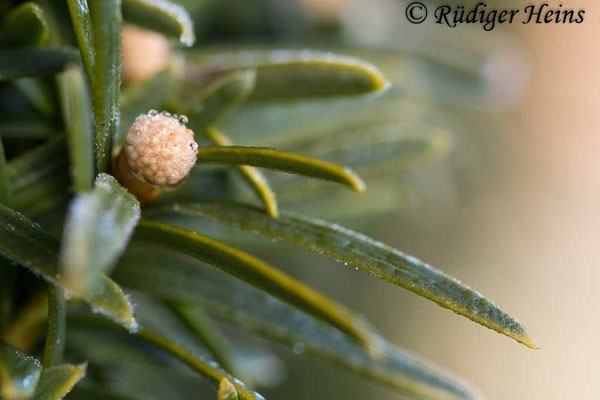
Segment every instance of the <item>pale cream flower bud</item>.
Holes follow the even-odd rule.
[[[320,19],[334,19],[338,17],[342,12],[353,0],[301,0],[300,5],[304,8],[307,13],[315,18]]]
[[[119,181],[142,201],[148,201],[154,198],[162,191],[175,189],[186,179],[196,162],[198,151],[198,146],[194,139],[194,132],[186,127],[187,118],[183,116],[172,115],[166,112],[159,113],[153,110],[138,116],[127,132],[124,145],[115,162],[115,175]]]
[[[140,82],[146,80],[167,67],[171,53],[171,48],[167,38],[160,34],[130,25],[124,25],[122,29],[122,38],[121,42],[123,55],[122,66],[122,77],[125,82]]]

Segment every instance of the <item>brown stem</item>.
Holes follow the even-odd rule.
[[[113,158],[112,172],[116,179],[134,195],[137,197],[140,202],[148,202],[153,200],[163,191],[159,187],[152,185],[140,180],[134,176],[129,167],[126,159],[125,152],[119,151],[117,156]]]

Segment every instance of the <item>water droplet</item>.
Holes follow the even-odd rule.
[[[154,109],[152,109],[148,111],[148,115],[153,116],[154,116],[158,115],[158,111]]]
[[[237,385],[242,386],[240,387],[245,387],[245,384],[240,380],[238,378],[232,377],[231,380]]]
[[[189,121],[187,116],[185,115],[181,115],[179,118],[179,122],[182,124],[186,125]]]
[[[63,297],[64,295],[65,300],[68,300],[72,299],[73,295],[73,291],[71,289],[65,288],[63,292]]]
[[[301,342],[295,342],[292,347],[293,352],[298,355],[300,355],[304,353],[305,349],[305,345]]]
[[[130,333],[137,333],[139,328],[139,326],[136,320],[134,319],[132,319],[131,323],[128,325],[126,327]]]

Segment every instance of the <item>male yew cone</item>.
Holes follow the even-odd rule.
[[[113,173],[119,182],[143,202],[152,200],[163,191],[174,190],[186,179],[196,162],[198,150],[198,146],[194,139],[194,132],[186,127],[187,120],[185,116],[180,117],[166,112],[159,113],[152,109],[146,114],[139,115],[129,129],[125,139],[125,144],[113,161]]]
[[[308,14],[315,18],[320,19],[330,20],[338,18],[342,12],[351,2],[350,0],[300,0],[300,4]]]
[[[123,57],[122,66],[122,77],[124,81],[128,83],[135,82],[142,82],[146,80],[167,67],[171,54],[171,48],[167,38],[158,33],[138,28],[131,25],[124,25],[122,29],[122,35],[121,44]]]

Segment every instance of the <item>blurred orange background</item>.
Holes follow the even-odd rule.
[[[388,326],[395,341],[438,362],[462,375],[475,384],[491,399],[595,399],[600,395],[596,380],[598,375],[600,310],[597,294],[600,280],[600,254],[597,247],[600,234],[600,98],[596,89],[600,84],[600,26],[597,14],[599,3],[579,1],[586,10],[586,21],[580,25],[529,25],[512,27],[530,62],[529,84],[516,108],[500,116],[508,121],[502,130],[507,146],[494,149],[502,161],[496,163],[490,182],[474,196],[475,200],[468,208],[460,210],[446,226],[455,226],[446,232],[416,233],[423,244],[438,238],[438,249],[430,254],[425,244],[416,245],[418,255],[447,270],[488,295],[524,322],[540,346],[540,350],[532,351],[435,308],[418,299],[407,298],[401,313],[409,312],[409,321],[398,316],[398,325]],[[460,237],[447,237],[456,231],[461,232]],[[392,244],[402,246],[402,240]]]

